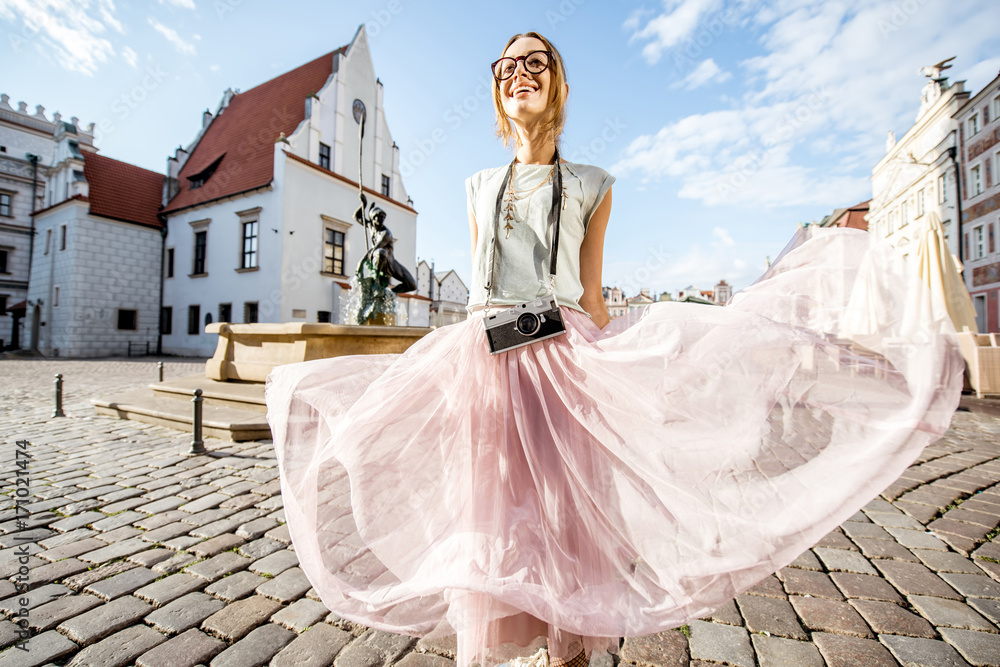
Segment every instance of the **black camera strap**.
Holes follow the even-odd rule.
[[[553,229],[550,253],[549,271],[550,287],[554,294],[558,251],[559,232],[562,204],[563,181],[559,154],[557,146],[554,155],[553,184],[552,188],[553,194],[548,219],[548,226]],[[509,166],[500,188],[496,201],[493,230],[488,260],[489,268],[486,282],[484,286],[487,291],[487,297],[485,308],[488,314],[492,297],[492,292],[495,263],[495,253],[499,223],[504,195],[512,177],[516,156]]]

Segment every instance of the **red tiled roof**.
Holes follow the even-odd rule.
[[[345,46],[248,90],[233,96],[225,109],[213,119],[179,174],[179,192],[167,205],[165,212],[170,212],[265,186],[273,179],[274,146],[281,133],[290,136],[305,117],[306,98],[312,93],[318,93],[332,73],[334,53],[347,51]],[[190,177],[197,175],[220,159],[217,169],[201,188],[191,189]]]
[[[869,212],[870,199],[856,205],[843,212],[834,222],[834,226],[859,229],[868,231],[868,223],[864,216]]]
[[[164,175],[91,152],[84,152],[84,175],[88,184],[90,214],[161,228],[163,223],[157,215],[161,207]]]

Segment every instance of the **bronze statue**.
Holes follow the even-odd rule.
[[[380,288],[387,288],[391,277],[400,282],[390,289],[397,294],[409,292],[417,288],[416,282],[407,268],[394,258],[393,250],[394,240],[390,231],[384,224],[386,213],[373,201],[369,206],[365,195],[360,195],[362,203],[355,212],[355,220],[366,228],[366,235],[370,242],[367,251],[358,264],[356,274],[360,279],[365,275],[364,270],[367,265],[369,275],[374,277]],[[367,205],[370,210],[365,211]]]

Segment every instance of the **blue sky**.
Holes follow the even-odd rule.
[[[380,0],[347,2],[235,0],[0,0],[0,91],[33,109],[38,104],[85,124],[110,119],[113,130],[97,137],[102,154],[162,172],[168,155],[195,136],[204,109],[215,110],[226,87],[245,90],[349,42],[360,23],[367,25],[377,74],[384,84],[386,118],[405,165],[404,183],[419,212],[417,254],[443,270],[454,268],[468,284],[471,266],[463,179],[480,169],[506,163],[511,158],[495,138],[488,69],[512,33],[535,30],[549,36],[565,58],[570,86],[568,121],[562,144],[566,159],[600,165],[617,177],[605,251],[604,283],[635,292],[641,287],[675,292],[692,283],[706,289],[722,278],[740,289],[752,282],[792,235],[795,225],[871,198],[870,170],[883,154],[887,130],[900,136],[913,124],[924,80],[917,68],[957,55],[949,75],[976,93],[1000,71],[1000,4],[992,0],[662,0],[563,0],[477,4],[453,1]]]

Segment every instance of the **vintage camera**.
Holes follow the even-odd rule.
[[[487,316],[484,321],[486,334],[492,355],[562,334],[566,331],[562,321],[560,312],[554,296],[550,295],[532,301],[502,309],[496,314]]]

